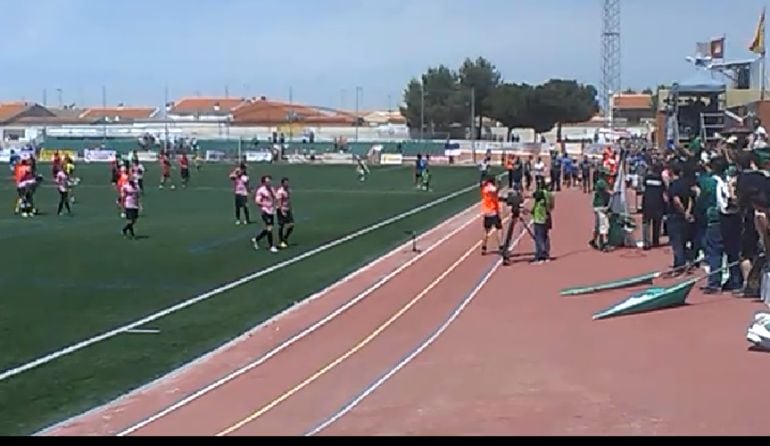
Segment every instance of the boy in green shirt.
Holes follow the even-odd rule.
[[[536,191],[533,195],[534,201],[533,207],[531,212],[534,229],[535,243],[536,250],[533,264],[540,264],[550,261],[550,238],[549,233],[552,227],[551,214],[555,205],[554,195],[543,186],[539,184]]]

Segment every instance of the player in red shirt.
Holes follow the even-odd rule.
[[[179,160],[180,174],[182,182],[182,188],[186,188],[189,182],[190,175],[189,164],[189,160],[185,152],[180,156]]]
[[[161,170],[161,178],[160,182],[159,189],[163,189],[166,183],[170,181],[171,171],[171,162],[167,153],[166,152],[162,152],[159,159]],[[175,185],[171,184],[170,188],[175,190]]]

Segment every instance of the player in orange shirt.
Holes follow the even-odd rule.
[[[15,207],[15,214],[19,214],[25,193],[24,189],[22,186],[24,181],[27,174],[30,170],[27,160],[21,160],[15,164],[14,169],[14,179],[18,195]]]
[[[493,176],[486,176],[482,184],[481,193],[481,209],[484,231],[482,239],[482,255],[486,255],[487,251],[487,245],[490,234],[494,228],[500,252],[503,248],[499,232],[503,229],[500,204],[501,199],[499,193],[498,187]]]
[[[121,211],[121,218],[125,218],[123,211],[124,208],[123,205],[124,198],[123,193],[123,188],[128,182],[130,178],[127,170],[125,166],[121,166],[120,169],[116,185],[118,195],[117,204],[118,207]]]

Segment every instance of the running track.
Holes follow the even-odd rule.
[[[770,391],[770,354],[750,352],[743,335],[751,317],[763,305],[726,296],[708,297],[694,291],[687,307],[603,321],[591,321],[591,315],[626,296],[629,290],[567,299],[557,296],[562,288],[664,269],[670,262],[670,251],[595,253],[587,247],[593,219],[587,197],[575,190],[558,194],[552,243],[557,261],[539,267],[526,264],[533,245],[528,235],[521,238],[516,250],[522,261],[504,269],[495,256],[482,257],[478,250],[479,224],[474,210],[460,214],[420,240],[423,250],[456,229],[456,234],[374,289],[370,286],[417,255],[401,248],[317,298],[189,367],[106,406],[46,431],[51,435],[415,435],[770,435],[765,403]],[[211,384],[249,364],[367,290],[365,298],[312,333],[222,385]]]

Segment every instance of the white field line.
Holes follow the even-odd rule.
[[[61,349],[19,366],[0,373],[0,382],[81,350],[95,344],[114,337],[180,311],[201,302],[277,271],[352,240],[399,221],[452,199],[476,188],[475,184],[400,214],[308,251],[304,253],[209,291],[147,316],[143,318]]]

